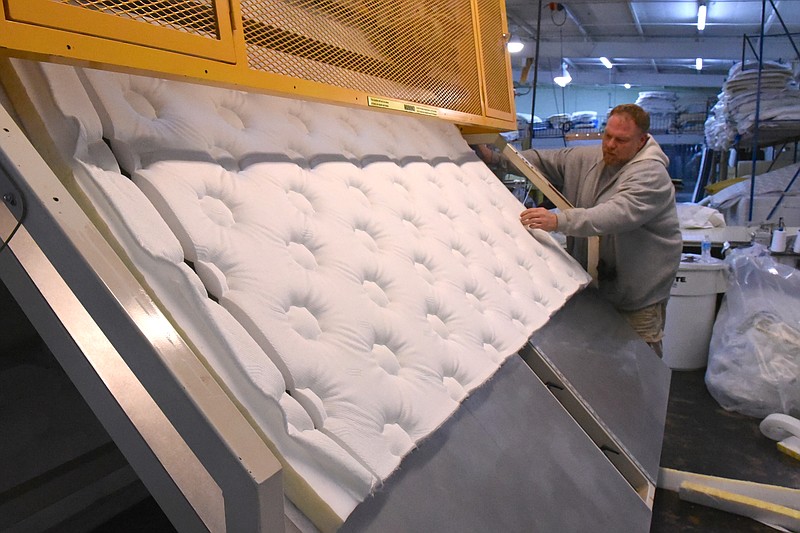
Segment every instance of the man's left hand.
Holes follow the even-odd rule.
[[[555,214],[544,208],[535,207],[524,210],[520,215],[520,221],[526,228],[539,229],[550,232],[556,230],[558,223],[556,214]]]

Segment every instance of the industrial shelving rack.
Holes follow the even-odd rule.
[[[737,135],[733,145],[734,153],[738,155],[740,150],[749,148],[752,160],[752,167],[750,175],[750,191],[748,221],[752,221],[757,162],[759,153],[763,148],[779,147],[780,152],[793,143],[795,163],[800,139],[800,120],[772,120],[763,123],[760,116],[762,94],[761,85],[761,78],[764,67],[764,47],[766,39],[779,38],[787,38],[793,49],[796,57],[800,61],[800,54],[794,38],[800,34],[791,34],[781,16],[777,6],[773,0],[762,0],[760,31],[758,35],[744,35],[742,43],[742,69],[746,68],[749,50],[755,59],[758,71],[754,125],[750,132]],[[712,176],[717,176],[719,181],[727,179],[727,163],[722,152],[705,148],[703,154],[699,174],[692,201],[699,201]],[[783,33],[765,35],[767,1],[771,5],[773,12],[783,29]],[[793,187],[798,177],[797,172],[785,187],[784,194]],[[782,195],[769,214],[767,220],[773,215],[781,201]]]

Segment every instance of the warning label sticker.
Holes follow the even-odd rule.
[[[402,111],[417,114],[429,116],[438,116],[438,109],[434,108],[387,99],[374,97],[368,97],[368,105],[372,107]]]

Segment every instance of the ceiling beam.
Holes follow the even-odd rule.
[[[565,57],[593,57],[657,59],[662,58],[680,58],[693,59],[701,55],[704,59],[741,60],[742,38],[714,38],[705,37],[693,39],[669,38],[651,38],[644,42],[634,38],[627,40],[620,38],[612,40],[597,40],[589,42],[564,39],[563,52]],[[765,58],[769,60],[788,60],[794,57],[794,52],[788,40],[775,38],[765,42]],[[561,43],[554,41],[541,41],[540,46],[540,55],[545,56],[561,57]],[[529,49],[533,50],[533,43],[526,43],[531,45]]]
[[[706,88],[720,90],[725,80],[725,75],[713,75],[697,73],[685,74],[647,73],[639,72],[631,73],[608,71],[606,72],[581,70],[572,72],[573,80],[572,84],[579,86],[606,86],[621,85],[627,82],[637,87],[681,87]],[[546,76],[540,76],[540,86],[552,84],[552,80]],[[519,79],[519,72],[514,71],[514,79]]]
[[[637,12],[632,2],[627,2],[628,9],[631,16],[640,39],[644,40],[644,32]]]
[[[764,24],[764,33],[769,35],[773,24],[774,24],[777,19],[775,10],[771,10],[771,11]],[[780,2],[776,0],[774,3],[776,8],[780,8],[779,7]]]
[[[536,36],[536,32],[535,27],[527,23],[526,20],[530,17],[523,16],[516,10],[508,8],[507,13],[509,24],[509,30],[513,32],[516,30],[516,34],[519,38],[524,40],[527,39],[535,40]],[[525,30],[526,34],[523,34],[521,30]],[[531,9],[526,6],[526,10]]]
[[[588,33],[584,26],[569,7],[563,4],[561,4],[568,17],[575,25],[586,41],[593,41],[592,37]]]

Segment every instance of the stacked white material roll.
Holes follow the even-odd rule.
[[[642,91],[639,95],[635,103],[641,107],[650,114],[651,128],[651,132],[661,133],[673,130],[678,112],[677,103],[678,97],[675,92],[667,91]]]
[[[731,147],[737,134],[742,135],[752,133],[755,126],[755,115],[757,100],[759,107],[759,127],[769,127],[778,125],[782,122],[800,120],[800,91],[790,65],[767,61],[763,62],[760,77],[760,97],[758,63],[750,61],[744,64],[740,62],[734,65],[730,70],[712,114],[706,124],[706,140],[710,148],[719,149],[727,149]]]

